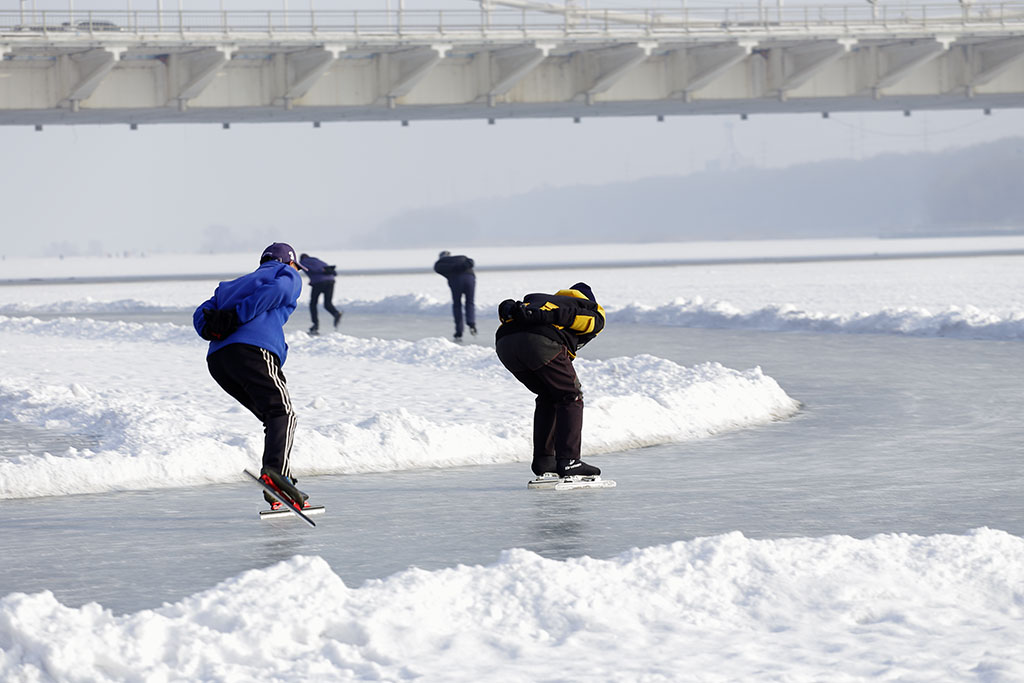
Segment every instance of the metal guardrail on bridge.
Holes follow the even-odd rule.
[[[272,37],[347,36],[358,38],[400,38],[426,34],[485,38],[503,35],[620,36],[702,33],[796,32],[814,30],[840,34],[870,30],[899,32],[936,30],[957,26],[965,28],[1024,26],[1024,2],[982,4],[976,3],[909,4],[889,5],[880,4],[783,6],[767,4],[730,7],[688,7],[684,1],[675,9],[600,9],[558,8],[524,3],[523,8],[495,7],[473,10],[380,10],[236,11],[191,10],[185,11],[125,10],[56,11],[0,10],[0,34],[7,38],[43,36],[59,39],[87,36],[97,38],[157,36],[208,36],[255,35]]]

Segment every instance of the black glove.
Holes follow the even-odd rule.
[[[528,326],[535,326],[554,322],[556,319],[553,311],[547,311],[531,307],[520,301],[508,299],[499,304],[498,311],[501,322],[516,322]]]
[[[511,322],[514,320],[513,311],[517,306],[521,306],[521,302],[517,302],[511,299],[506,299],[499,304],[498,309],[498,316],[502,323]]]
[[[336,275],[336,265],[329,265],[323,268],[323,274],[332,275]]]
[[[203,314],[205,321],[203,329],[201,333],[202,338],[211,341],[219,341],[225,339],[240,327],[240,321],[236,312],[234,309],[203,309]]]
[[[512,316],[515,321],[530,326],[535,326],[550,323],[554,321],[554,315],[553,311],[547,311],[532,307],[522,302],[517,302],[516,306],[512,311]]]
[[[536,320],[538,312],[538,310],[531,308],[522,302],[517,302],[516,306],[512,309],[511,314],[513,318],[516,322],[528,324],[534,324],[539,321]]]

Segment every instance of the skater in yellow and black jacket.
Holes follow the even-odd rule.
[[[581,386],[572,363],[577,351],[604,329],[605,314],[588,285],[581,282],[554,294],[531,293],[519,301],[509,299],[500,303],[498,311],[501,324],[496,333],[496,352],[503,365],[537,397],[534,418],[532,471],[537,475],[554,472],[562,477],[600,475],[600,469],[582,462],[580,458],[583,406]]]

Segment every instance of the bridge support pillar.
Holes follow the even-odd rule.
[[[428,47],[420,47],[393,53],[384,53],[379,57],[380,81],[385,86],[383,96],[389,108],[394,108],[398,98],[405,96],[437,65],[452,48],[449,44],[435,44]]]
[[[768,89],[777,91],[781,101],[785,101],[788,92],[797,89],[826,67],[845,55],[857,41],[850,38],[838,41],[827,41],[792,47],[787,47],[771,51],[773,66],[771,70],[776,87]]]
[[[965,46],[965,68],[966,72],[965,81],[965,95],[970,98],[974,96],[976,88],[987,84],[1012,67],[1024,56],[1024,39],[1003,41],[991,46],[983,45],[979,46],[971,45]]]
[[[621,46],[598,51],[594,54],[596,74],[589,86],[580,94],[588,106],[593,104],[595,96],[606,91],[630,72],[648,59],[652,51],[658,45],[653,42],[639,42],[634,45]]]
[[[872,87],[876,92],[892,86],[907,76],[915,69],[935,59],[948,50],[951,39],[940,37],[932,40],[924,40],[904,45],[893,45],[874,48],[876,57],[876,78]]]
[[[167,68],[168,106],[174,106],[181,112],[187,111],[188,101],[198,97],[209,85],[218,73],[233,56],[235,48],[228,46],[218,46],[185,53],[174,53],[167,56]]]
[[[495,107],[497,98],[506,94],[510,90],[528,74],[538,67],[548,56],[550,52],[555,46],[551,44],[535,44],[531,46],[517,47],[494,51],[489,54],[490,62],[491,86],[487,93],[487,103],[489,107]]]
[[[693,100],[693,92],[706,86],[729,69],[749,57],[753,49],[758,45],[757,41],[738,41],[737,43],[717,46],[700,46],[677,51],[673,54],[676,70],[683,74],[683,81],[676,84],[675,90],[669,94],[671,98],[681,97],[686,103]]]
[[[60,80],[65,83],[64,95],[56,106],[67,108],[74,113],[79,111],[81,101],[90,97],[105,77],[110,73],[125,51],[125,48],[110,48],[106,49],[92,49],[79,53],[63,55],[58,60],[57,67]]]
[[[275,62],[276,73],[280,91],[284,94],[275,99],[275,104],[283,105],[286,110],[292,109],[294,101],[302,98],[333,65],[347,48],[339,45],[329,45],[323,47],[279,55]]]

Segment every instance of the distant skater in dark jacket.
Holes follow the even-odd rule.
[[[300,507],[308,507],[307,495],[296,488],[291,472],[290,456],[295,431],[296,417],[281,368],[286,361],[288,348],[284,338],[283,327],[296,307],[302,284],[294,250],[285,243],[273,243],[264,250],[258,268],[252,273],[219,284],[213,296],[195,310],[193,320],[195,329],[203,339],[210,341],[207,358],[209,372],[218,385],[256,416],[264,425],[265,438],[261,473],[264,483],[276,489]],[[274,509],[281,504],[265,492],[265,497]]]
[[[300,255],[299,262],[308,275],[311,287],[310,312],[312,325],[308,334],[315,335],[319,334],[318,313],[318,300],[322,294],[324,298],[324,307],[333,317],[333,322],[335,329],[341,320],[343,313],[334,306],[332,301],[336,275],[336,266],[330,265],[319,259],[304,253]]]
[[[498,310],[501,323],[496,333],[496,352],[503,365],[536,396],[533,432],[533,472],[538,476],[553,472],[562,477],[599,475],[601,470],[580,460],[583,411],[582,391],[573,363],[577,350],[601,332],[605,325],[605,314],[588,285],[581,282],[553,295],[538,293],[526,295],[522,301],[509,299],[502,302]]]
[[[454,340],[461,341],[464,330],[464,326],[468,326],[472,335],[477,335],[474,300],[476,279],[473,269],[474,263],[473,259],[463,255],[451,255],[449,251],[441,251],[433,270],[446,278],[451,291],[453,302],[453,312],[455,324]],[[463,297],[465,312],[465,325],[463,315]]]

